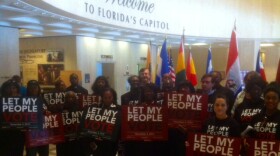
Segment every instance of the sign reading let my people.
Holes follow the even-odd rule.
[[[176,128],[180,127],[184,129],[185,131],[194,130],[201,130],[201,127],[207,115],[207,99],[208,99],[207,95],[195,94],[173,93],[165,93],[165,98],[164,102],[168,107],[168,124],[170,128]]]
[[[165,106],[149,105],[140,105],[138,106],[122,106],[122,138],[125,140],[139,140],[152,141],[167,140],[167,115],[166,108]]]
[[[43,104],[41,99],[36,97],[2,97],[0,103],[0,109],[1,107],[0,116],[0,127],[3,128],[20,128],[18,129],[27,128],[42,128],[43,117],[42,112],[42,106]]]

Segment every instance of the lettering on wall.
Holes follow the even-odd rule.
[[[149,3],[148,1],[136,0],[106,0],[107,5],[111,4],[113,6],[103,7],[99,6],[92,3],[86,2],[84,2],[84,10],[86,14],[91,14],[91,15],[100,17],[112,21],[112,23],[117,22],[121,22],[127,24],[131,24],[140,26],[140,27],[157,29],[162,30],[169,30],[169,24],[167,21],[163,21],[151,18],[145,18],[140,16],[136,16],[121,12],[121,11],[110,9],[115,7],[116,6],[122,7],[125,9],[130,9],[130,11],[137,11],[143,14],[151,14],[154,12],[155,8],[155,4],[153,3]]]

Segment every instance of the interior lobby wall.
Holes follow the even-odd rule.
[[[98,75],[97,72],[97,63],[112,63],[114,68],[113,72],[114,78],[114,84],[112,84],[120,96],[129,90],[129,86],[127,82],[128,75],[126,75],[127,70],[130,75],[135,74],[137,75],[140,68],[145,66],[145,60],[141,60],[141,58],[146,58],[148,46],[147,44],[142,44],[102,39],[80,36],[69,36],[67,37],[48,37],[40,38],[20,39],[20,50],[29,49],[38,49],[42,48],[49,49],[64,49],[65,55],[65,70],[78,70],[82,71],[82,78],[83,76],[82,85],[91,92],[91,86]],[[255,70],[255,66],[257,53],[259,46],[258,42],[250,41],[250,44],[244,41],[239,41],[239,48],[240,64],[241,70]],[[277,72],[277,66],[280,55],[280,46],[276,45],[275,47],[265,47],[260,50],[265,53],[264,66],[268,82],[275,80],[276,70]],[[206,68],[207,54],[209,46],[192,46],[191,50],[195,65],[198,81],[197,88],[200,88],[200,79],[205,72]],[[221,71],[223,75],[225,74],[228,51],[228,46],[212,46],[212,61],[214,70]],[[152,61],[153,71],[155,70],[156,54],[159,51],[157,46],[153,45],[151,50],[152,54]],[[171,53],[174,63],[174,69],[176,66],[179,48],[175,46],[171,48]],[[185,46],[185,60],[187,60],[187,55],[189,52],[189,46]],[[90,74],[90,81],[85,83],[84,79],[86,74]],[[113,56],[109,59],[105,59],[101,56]],[[251,61],[247,61],[249,57]]]
[[[128,69],[129,75],[137,75],[139,68],[144,66],[145,62],[140,60],[141,57],[146,57],[147,50],[148,46],[145,44],[130,43],[128,42],[99,39],[89,37],[77,36],[77,68],[82,69],[82,76],[86,73],[90,73],[90,83],[85,83],[83,80],[83,84],[91,93],[91,86],[98,75],[97,74],[96,63],[114,63],[114,84],[111,84],[116,90],[118,94],[119,100],[121,95],[125,93],[129,90],[129,86],[127,82],[128,75],[125,74]],[[106,59],[100,57],[103,56],[110,55],[113,57],[110,59]]]
[[[64,59],[60,64],[64,64],[64,70],[83,70],[78,68],[77,67],[76,43],[76,37],[74,36],[67,36],[61,37],[57,36],[55,37],[51,37],[31,38],[26,38],[20,39],[20,51],[28,51],[35,50],[33,51],[50,50],[62,50],[64,54]],[[35,64],[35,66],[30,68],[35,68],[33,69],[25,69],[28,70],[34,70],[34,72],[28,72],[32,74],[33,75],[23,75],[23,81],[26,86],[27,81],[31,79],[32,78],[37,78],[37,76],[38,70],[36,66]],[[44,60],[35,59],[39,61],[36,62],[36,64],[46,64],[45,58]],[[48,64],[56,64],[55,62],[51,63]]]
[[[0,27],[0,65],[1,69],[0,76],[0,84],[1,84],[15,74],[20,74],[19,59],[19,30],[15,28],[4,27]]]
[[[264,66],[266,77],[268,82],[275,81],[277,72],[278,65],[280,58],[280,45],[272,47],[263,47],[261,48],[261,52],[264,52],[265,56],[264,62]]]

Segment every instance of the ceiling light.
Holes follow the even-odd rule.
[[[139,38],[139,35],[128,35],[125,37],[132,38]]]
[[[0,21],[0,25],[3,26],[10,26],[12,25],[8,22],[2,21]]]
[[[23,25],[18,27],[28,29],[37,30],[43,30],[45,29],[41,26],[27,25]]]
[[[67,34],[72,34],[72,31],[68,30],[50,30],[53,32]]]
[[[207,45],[207,43],[195,43],[191,45],[197,46],[200,46]]]
[[[274,44],[272,43],[261,43],[260,46],[263,47],[267,47],[274,46]]]
[[[13,18],[10,18],[10,20],[16,21],[23,22],[27,23],[40,24],[40,21],[38,19],[29,17],[17,17]]]
[[[99,32],[99,30],[94,28],[80,28],[79,30],[85,31],[94,32],[94,33]]]
[[[46,24],[49,26],[57,27],[64,28],[72,29],[72,26],[70,24],[58,23],[52,23],[50,24]]]
[[[120,36],[122,34],[119,32],[111,31],[109,32],[104,32],[104,34],[116,36]]]
[[[27,31],[26,32],[22,32],[22,33],[34,36],[42,36],[43,34],[43,32]]]
[[[30,34],[27,34],[23,35],[23,37],[30,37],[34,36]]]

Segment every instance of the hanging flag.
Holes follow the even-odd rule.
[[[276,82],[280,83],[280,59],[279,59],[277,73],[276,78]]]
[[[258,52],[256,66],[256,72],[258,72],[261,76],[264,81],[266,81],[266,77],[264,69],[263,62],[261,57],[260,50]]]
[[[164,74],[167,74],[171,71],[169,70],[168,57],[166,43],[166,39],[165,39],[161,49],[160,55],[158,56],[160,56],[157,63],[157,71],[156,80],[156,84],[159,88],[161,85],[161,79]]]
[[[146,59],[147,57],[146,62],[146,68],[150,69],[151,72],[151,52],[150,45],[149,43],[147,52],[147,56]]]
[[[169,73],[173,82],[175,82],[176,77],[175,72],[173,65],[173,60],[171,54],[171,48],[170,48],[168,56],[169,60],[168,58],[169,62],[168,60],[169,66],[170,73]]]
[[[207,64],[206,68],[206,72],[207,74],[212,72],[213,70],[212,61],[212,57],[211,46],[208,50]]]
[[[186,72],[187,79],[191,82],[193,86],[196,86],[198,82],[197,81],[196,71],[195,69],[194,62],[192,57],[191,50],[188,55],[187,63]]]
[[[146,68],[150,70],[149,71],[151,72],[151,82],[154,82],[155,77],[155,73],[153,72],[152,71],[151,56],[151,41],[148,46],[147,52],[147,56],[146,59],[147,57],[146,62]]]
[[[238,53],[237,39],[236,34],[236,29],[235,24],[231,35],[231,37],[229,51],[227,64],[226,69],[226,78],[227,80],[231,80],[235,83],[235,87],[233,88],[231,88],[236,95],[240,90],[241,92],[241,84],[240,67]]]
[[[181,42],[178,55],[176,70],[175,69],[176,73],[176,82],[177,84],[182,81],[186,80],[186,69],[185,60],[184,45],[184,35],[183,33],[181,40]]]

